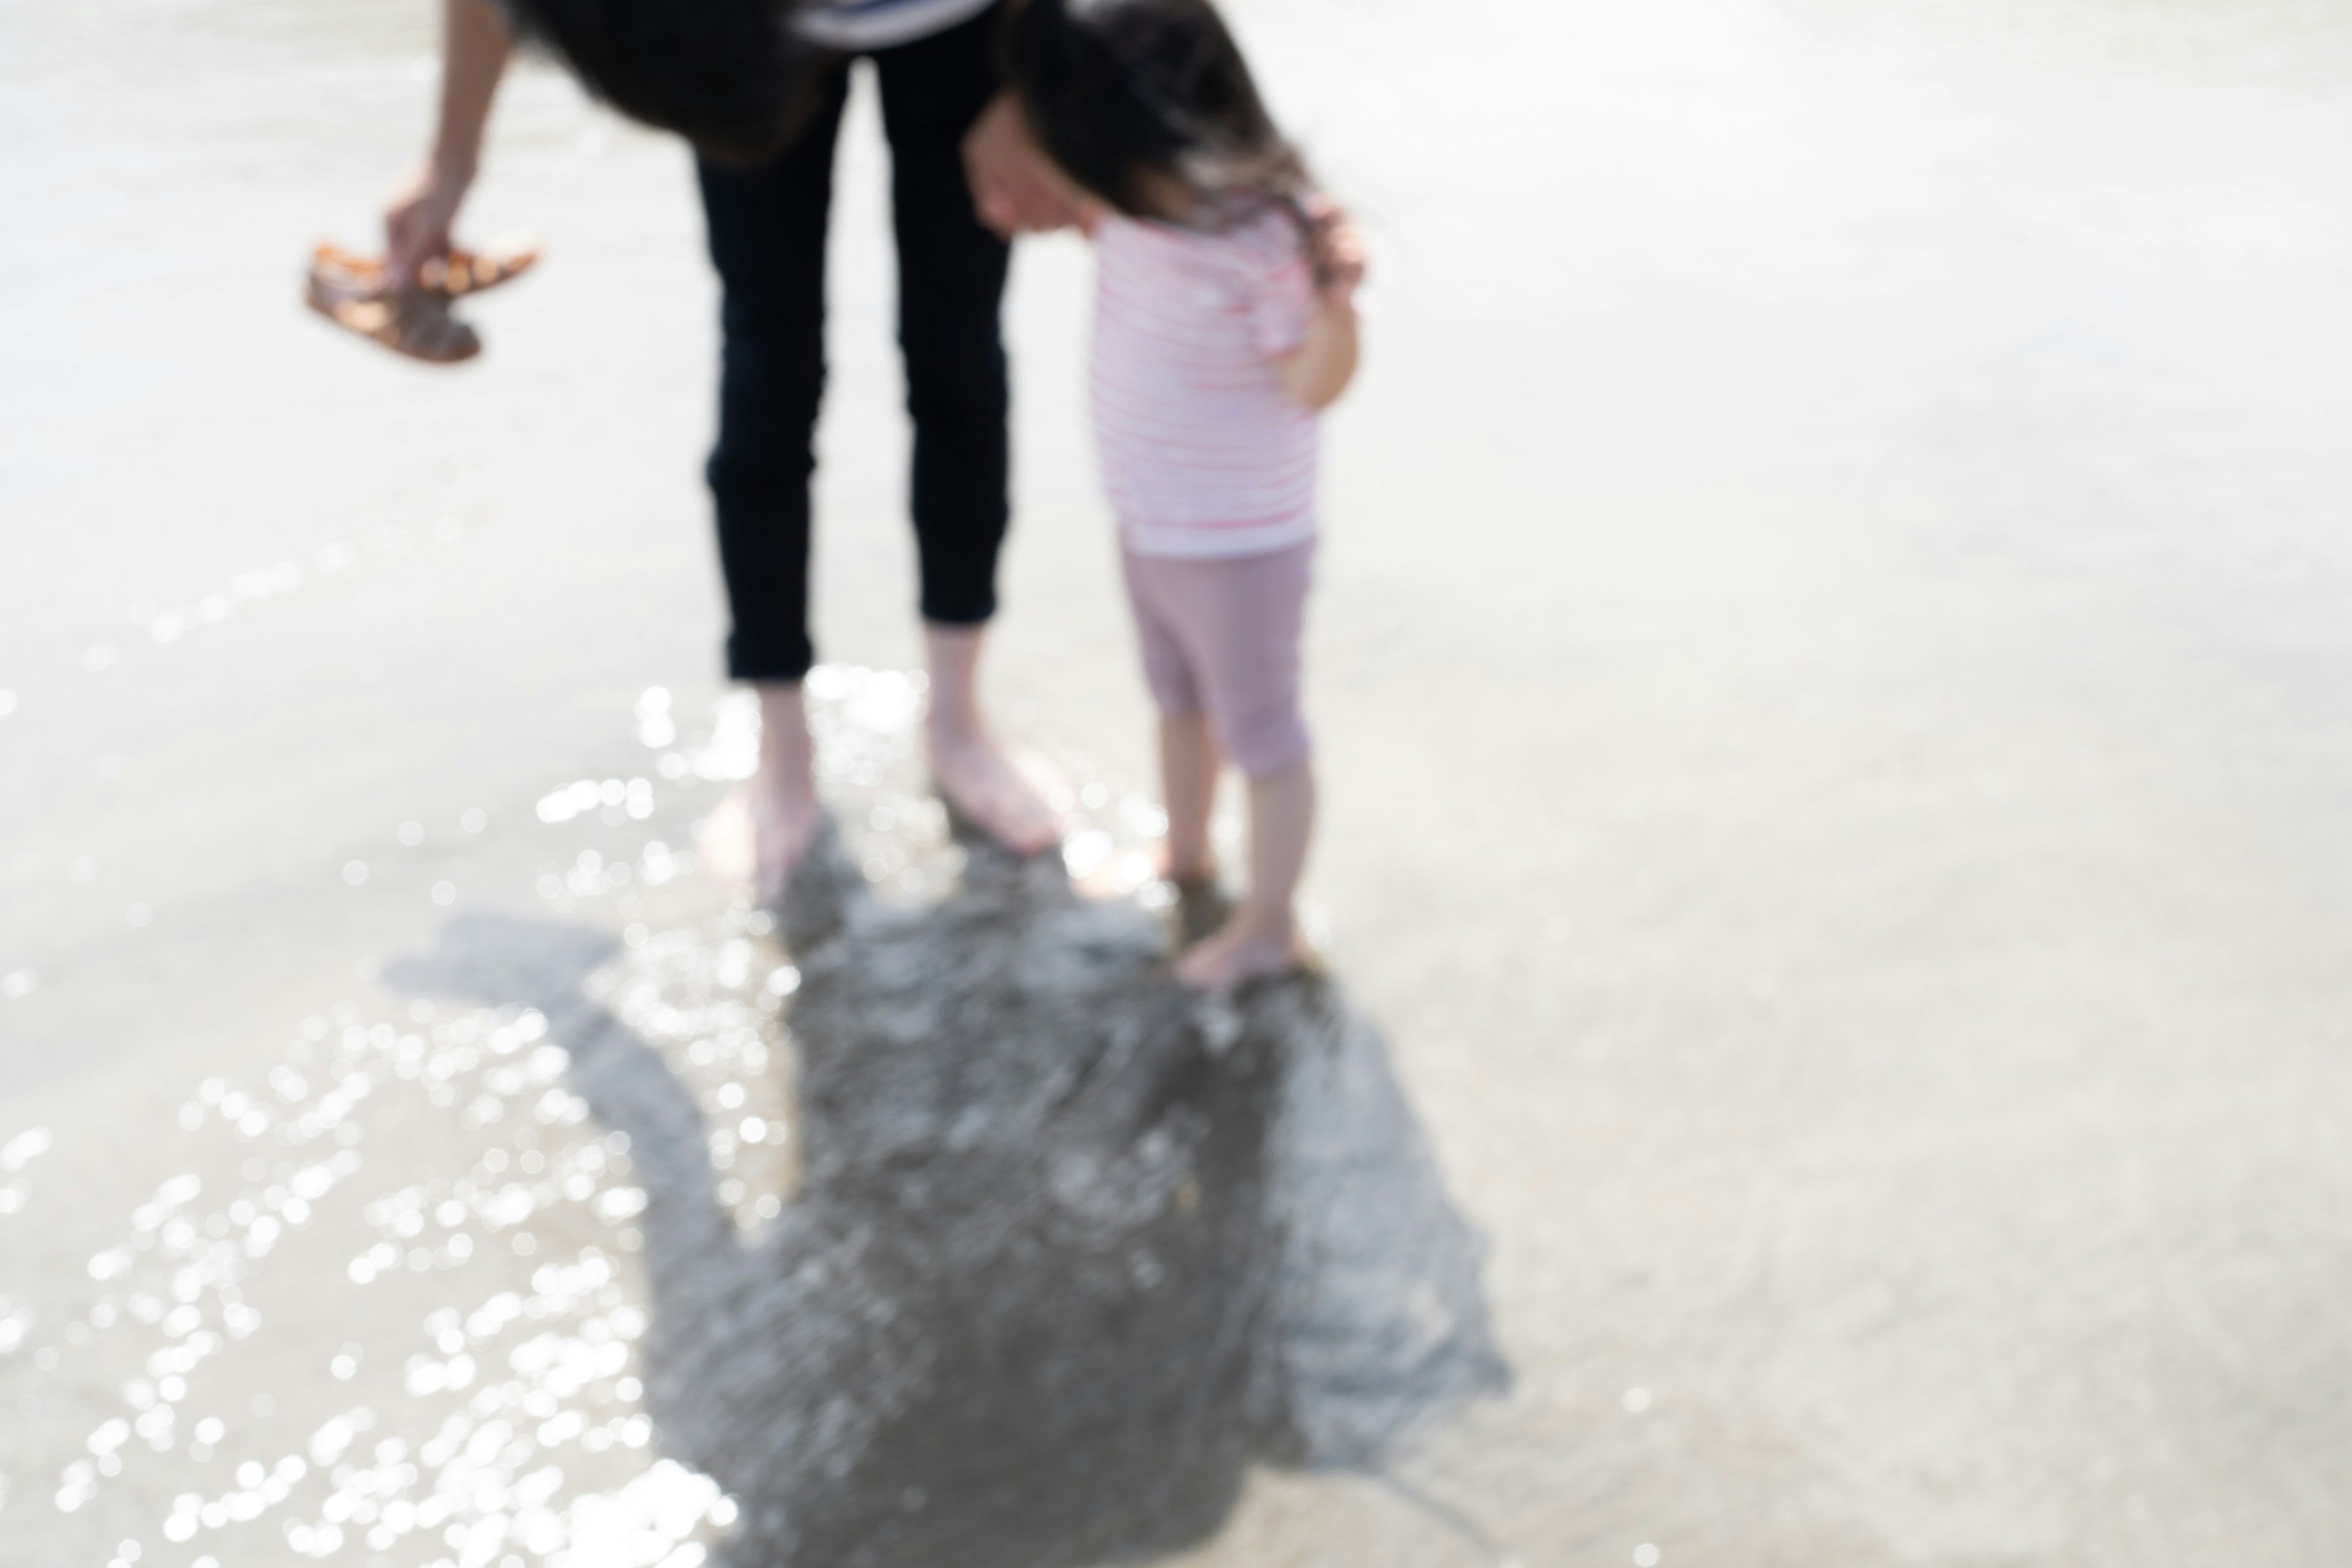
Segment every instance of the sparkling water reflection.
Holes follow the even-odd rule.
[[[919,677],[828,667],[811,680],[824,783],[843,826],[786,951],[774,914],[708,898],[647,903],[692,888],[693,852],[651,837],[625,856],[562,840],[646,822],[673,793],[747,775],[758,743],[752,706],[730,699],[691,744],[658,689],[636,704],[636,737],[656,754],[645,775],[569,782],[540,798],[536,826],[569,862],[536,883],[548,921],[458,920],[437,950],[386,971],[415,1000],[357,998],[304,1020],[267,1070],[193,1084],[166,1128],[122,1129],[125,1159],[153,1163],[152,1194],[85,1262],[86,1285],[37,1274],[0,1282],[0,1394],[26,1415],[0,1507],[87,1520],[119,1565],[342,1560],[435,1568],[693,1568],[736,1539],[740,1561],[851,1561],[856,1542],[896,1539],[893,1561],[1064,1561],[1196,1538],[1221,1518],[1249,1458],[1360,1461],[1428,1414],[1498,1381],[1477,1289],[1477,1243],[1449,1212],[1370,1037],[1325,1002],[1291,996],[1283,1014],[1201,1011],[1158,975],[1148,858],[1158,813],[1071,762],[1055,787],[1078,823],[1063,866],[1018,866],[954,841],[915,761]],[[1102,1504],[1004,1514],[1003,1468],[977,1502],[958,1485],[992,1426],[1018,1479],[1102,1463],[1073,1442],[1119,1450]],[[0,1142],[0,1220],[36,1203],[51,1132],[33,1127]],[[977,1361],[967,1331],[1029,1338],[1058,1328],[1065,1343],[1009,1382]],[[1353,1235],[1337,1205],[1341,1172],[1419,1245]],[[1066,1315],[1102,1258],[1115,1317],[1154,1324],[1141,1336]],[[1088,903],[1070,896],[1066,871],[1139,898]],[[1069,1069],[1110,1059],[1101,1084],[1069,1100]],[[356,860],[342,876],[363,897],[392,894]],[[1319,1073],[1321,1114],[1300,1115],[1298,1083]],[[1366,1264],[1383,1249],[1437,1279]]]

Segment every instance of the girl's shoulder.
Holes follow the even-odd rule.
[[[1216,230],[1192,231],[1200,265],[1238,288],[1254,294],[1290,288],[1312,270],[1300,225],[1286,208],[1269,207]]]
[[[1222,231],[1222,237],[1234,252],[1262,265],[1277,266],[1306,260],[1306,237],[1300,220],[1286,205],[1270,204]]]
[[[1160,269],[1198,266],[1203,258],[1198,237],[1191,231],[1155,220],[1112,214],[1098,218],[1088,233],[1091,243],[1099,257],[1123,264]]]
[[[1108,215],[1098,220],[1090,237],[1098,247],[1154,254],[1211,267],[1260,273],[1307,264],[1306,244],[1298,223],[1285,208],[1270,206],[1231,224],[1216,227],[1195,227],[1153,219]]]

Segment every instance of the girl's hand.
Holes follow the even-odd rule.
[[[1316,261],[1324,297],[1335,302],[1349,301],[1365,279],[1367,268],[1366,251],[1360,231],[1344,220],[1320,233]]]
[[[1309,260],[1319,301],[1299,347],[1276,363],[1285,392],[1298,405],[1318,411],[1334,403],[1353,381],[1360,357],[1359,322],[1354,296],[1366,273],[1365,250],[1360,236],[1337,204],[1318,195],[1302,205]]]
[[[1318,196],[1307,203],[1309,256],[1318,292],[1328,304],[1351,304],[1355,291],[1363,282],[1367,268],[1366,250],[1361,236],[1343,209],[1328,196]]]

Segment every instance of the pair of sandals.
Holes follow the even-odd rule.
[[[321,243],[315,248],[306,279],[305,301],[309,308],[329,321],[402,355],[427,363],[448,365],[472,359],[481,352],[481,340],[473,328],[452,313],[455,300],[508,283],[531,268],[539,258],[537,247],[519,243],[479,253],[456,249],[425,262],[411,288],[393,289],[386,263]]]

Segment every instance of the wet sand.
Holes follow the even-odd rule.
[[[2343,186],[2352,17],[2304,7],[2176,2],[2003,7],[1710,0],[1660,16],[1516,6],[1436,38],[1402,5],[1252,0],[1237,11],[1282,106],[1370,227],[1381,273],[1371,376],[1336,426],[1313,700],[1332,805],[1312,890],[1353,1004],[1379,1025],[1456,1210],[1488,1240],[1484,1290],[1513,1381],[1372,1476],[1255,1468],[1195,1563],[1676,1563],[2335,1564],[2347,1554],[2346,1154],[2352,547],[2343,542],[2352,210]],[[423,9],[220,3],[0,12],[0,201],[37,219],[0,251],[0,1563],[310,1560],[467,1561],[420,1500],[488,1475],[482,1561],[534,1560],[524,1516],[590,1541],[639,1520],[671,1550],[732,1527],[715,1482],[656,1466],[639,1350],[650,1302],[622,1157],[530,1072],[523,1015],[442,1000],[429,1016],[382,977],[471,917],[584,925],[704,988],[655,1035],[734,1129],[741,1219],[788,1194],[792,1102],[762,1057],[764,938],[688,874],[647,880],[719,787],[660,772],[714,724],[717,595],[696,470],[709,425],[711,298],[681,154],[591,113],[552,79],[514,83],[478,223],[545,237],[542,272],[478,308],[486,360],[438,375],[363,351],[299,312],[293,281],[311,237],[361,238],[425,110]],[[1010,728],[1062,761],[1115,854],[1148,738],[1078,416],[1085,256],[1060,241],[1027,248],[1016,279],[1022,504],[994,681]],[[845,167],[819,580],[827,656],[887,670],[913,653],[875,137],[864,119]],[[422,1075],[439,1058],[522,1076],[491,1124]],[[327,1117],[331,1047],[383,1079]],[[215,1271],[182,1301],[171,1236]]]

